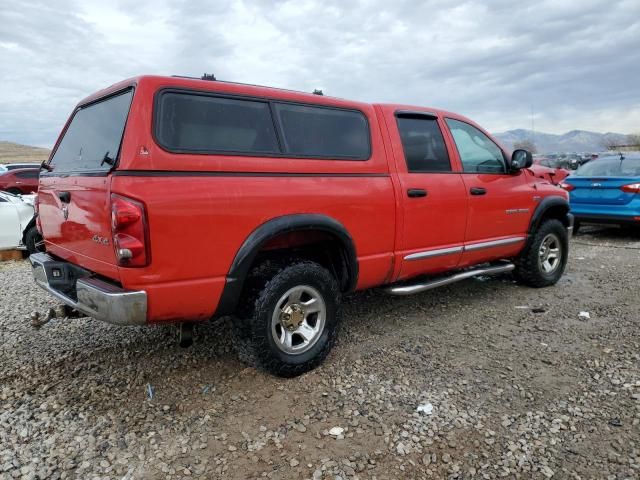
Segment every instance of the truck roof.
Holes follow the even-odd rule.
[[[321,104],[359,108],[370,107],[375,105],[388,106],[400,110],[428,111],[436,114],[462,118],[459,114],[431,107],[402,104],[378,103],[370,103],[288,89],[236,82],[217,80],[205,80],[193,77],[142,75],[135,77],[129,78],[98,91],[80,101],[78,105],[90,103],[100,98],[127,87],[138,85],[143,82],[153,83],[158,86],[191,88],[196,89],[248,95],[262,96],[279,99],[284,99],[309,103]]]

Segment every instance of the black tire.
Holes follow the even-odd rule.
[[[537,288],[545,287],[553,285],[560,279],[565,269],[568,257],[568,237],[566,228],[558,219],[549,219],[543,221],[538,228],[530,242],[525,249],[515,261],[516,268],[514,271],[515,278],[520,282],[526,285]],[[558,261],[556,268],[549,272],[545,271],[541,257],[541,249],[543,242],[550,238],[556,238],[559,250]]]
[[[43,240],[42,236],[37,230],[36,226],[32,226],[25,234],[25,245],[29,254],[33,254],[39,252],[44,251],[44,248],[41,243]]]
[[[576,236],[578,233],[581,227],[581,225],[580,221],[576,220],[574,220],[573,230],[572,232],[573,236]]]
[[[7,192],[14,195],[21,195],[22,193],[22,191],[20,189],[13,187],[11,188],[6,189],[6,193]]]
[[[258,266],[248,280],[250,284],[240,301],[238,312],[242,318],[234,319],[235,340],[240,358],[244,361],[264,369],[275,375],[283,377],[293,377],[313,369],[323,362],[334,344],[338,329],[340,317],[340,292],[337,281],[331,273],[319,264],[309,261],[299,261],[285,266],[277,267],[274,263]],[[321,298],[324,303],[324,326],[319,331],[313,343],[305,350],[300,353],[288,353],[282,350],[275,337],[272,324],[279,301],[287,292],[297,287],[311,287]]]

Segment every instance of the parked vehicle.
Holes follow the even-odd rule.
[[[27,196],[23,197],[10,194],[6,192],[0,192],[0,250],[15,249],[25,249],[32,253],[42,251],[43,245],[42,238],[35,225],[33,196]]]
[[[98,319],[122,325],[173,322],[196,322],[234,313],[237,336],[266,370],[288,377],[312,369],[326,357],[336,337],[341,296],[348,292],[383,285],[391,295],[408,295],[477,275],[512,271],[522,283],[539,288],[555,284],[564,271],[568,253],[567,230],[573,226],[566,192],[530,173],[531,155],[522,149],[508,155],[490,135],[464,116],[435,109],[402,105],[368,104],[323,96],[249,85],[184,78],[146,76],[124,81],[87,98],[77,106],[61,135],[40,178],[39,219],[49,253],[31,256],[36,282],[68,306]]]
[[[22,168],[18,169],[8,170],[4,172],[0,172],[0,190],[15,194],[30,194],[38,191],[38,184],[39,168]]]
[[[559,185],[563,179],[567,177],[570,173],[569,171],[563,168],[553,168],[545,166],[541,163],[539,164],[533,164],[529,168],[533,173],[536,177],[549,181],[555,185]]]
[[[11,170],[27,168],[32,168],[39,169],[41,164],[39,163],[8,163],[10,164],[6,164],[2,165],[8,170]]]
[[[600,156],[597,160],[586,163],[570,176],[565,179],[561,186],[570,192],[570,203],[572,212],[576,218],[576,231],[582,223],[592,223],[640,226],[640,155],[636,154]]]

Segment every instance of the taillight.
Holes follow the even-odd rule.
[[[575,188],[575,186],[571,184],[565,182],[561,182],[559,185],[560,187],[569,192],[574,190]]]
[[[148,265],[150,258],[148,243],[148,230],[144,205],[140,202],[115,194],[111,194],[111,212],[112,234],[116,257],[120,266],[131,267],[140,267]]]
[[[631,184],[625,185],[620,187],[621,190],[628,193],[640,193],[640,183],[633,183],[635,184]]]

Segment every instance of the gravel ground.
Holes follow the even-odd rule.
[[[518,286],[508,277],[474,279],[411,297],[390,297],[378,291],[363,292],[346,299],[340,342],[323,366],[299,378],[284,381],[240,364],[230,343],[230,327],[225,323],[199,326],[194,348],[180,349],[174,327],[120,328],[85,319],[55,320],[37,330],[29,326],[28,312],[45,309],[54,303],[33,284],[27,262],[0,264],[0,478],[176,479],[181,478],[365,479],[426,478],[638,478],[640,474],[640,299],[640,237],[614,229],[592,229],[574,239],[568,271],[556,287],[538,290]],[[432,404],[432,413],[416,412],[418,405]],[[579,311],[590,312],[590,319],[579,319]]]

